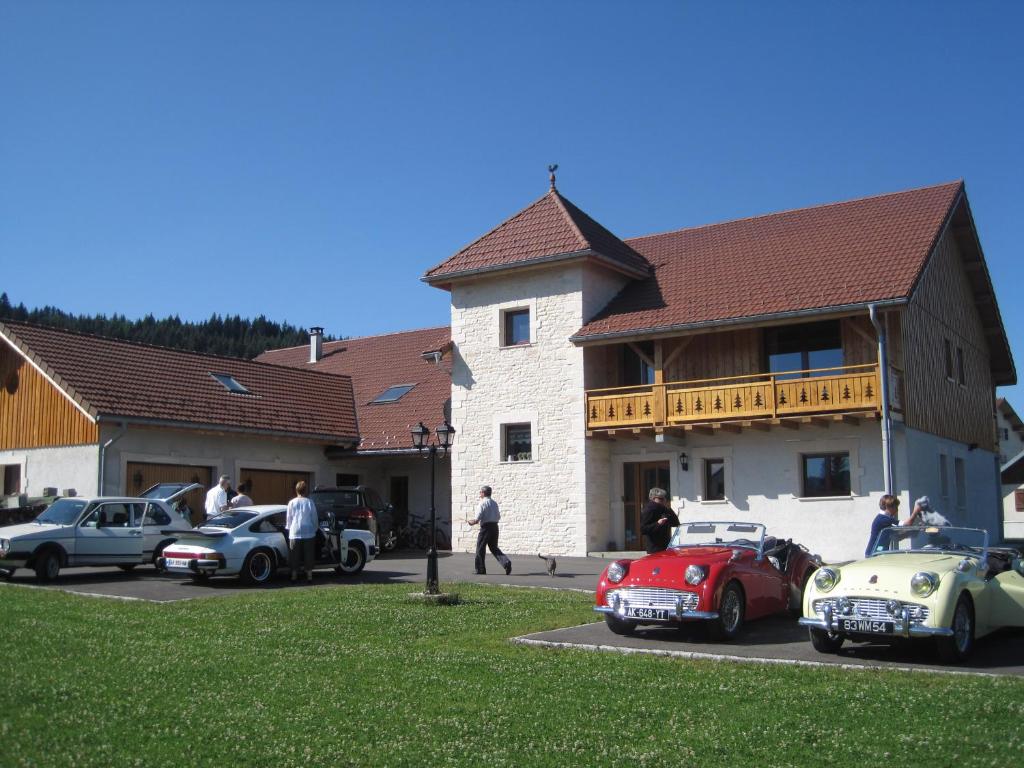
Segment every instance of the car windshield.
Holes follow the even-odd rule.
[[[693,522],[680,524],[676,529],[669,546],[676,547],[712,545],[748,547],[754,549],[760,549],[766,527],[762,524],[731,522]]]
[[[55,501],[36,518],[36,522],[63,525],[73,525],[88,503],[85,499],[62,498]]]
[[[319,511],[332,510],[349,510],[361,506],[361,502],[359,492],[354,490],[326,490],[322,491],[314,491],[311,497]]]
[[[892,526],[881,531],[872,552],[871,556],[885,555],[898,552],[918,552],[969,553],[980,554],[988,547],[988,534],[985,530],[942,526],[928,526],[910,527]]]
[[[211,527],[232,529],[252,520],[258,515],[254,512],[243,510],[233,510],[227,513],[216,516],[202,523],[199,527]]]

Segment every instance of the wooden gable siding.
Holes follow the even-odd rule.
[[[904,364],[905,420],[910,427],[993,451],[997,450],[994,422],[994,392],[987,341],[956,241],[948,230],[940,240],[927,265],[902,319],[902,335]],[[964,353],[965,381],[963,385],[947,379],[944,343],[947,339]]]
[[[6,344],[0,345],[0,450],[21,449],[92,444],[99,442],[98,426],[70,402],[66,396],[34,367]]]

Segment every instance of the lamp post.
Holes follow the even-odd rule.
[[[431,459],[430,490],[430,539],[427,555],[427,570],[425,594],[435,595],[439,594],[436,540],[435,476],[436,472],[436,459],[438,451],[445,455],[450,447],[456,430],[446,421],[435,429],[435,441],[430,441],[430,430],[421,422],[410,430],[414,445],[421,454],[426,449]]]

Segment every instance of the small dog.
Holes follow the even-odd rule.
[[[920,519],[922,524],[932,526],[947,526],[951,525],[950,521],[940,513],[930,510],[920,512]]]
[[[554,577],[556,572],[557,562],[555,557],[546,557],[538,553],[538,557],[546,562],[546,566],[547,572],[550,577]]]

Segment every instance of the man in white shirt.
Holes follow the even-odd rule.
[[[486,550],[489,549],[503,567],[507,576],[511,573],[511,561],[500,549],[498,545],[500,512],[497,504],[491,497],[492,491],[491,487],[486,485],[481,487],[479,494],[480,501],[478,505],[475,519],[468,521],[471,526],[479,524],[480,528],[476,546],[475,566],[476,574],[486,574],[485,563]]]
[[[229,507],[229,502],[227,496],[227,490],[230,486],[230,478],[226,475],[221,475],[218,484],[212,487],[207,493],[205,503],[205,512],[207,519],[214,517],[226,511]]]

